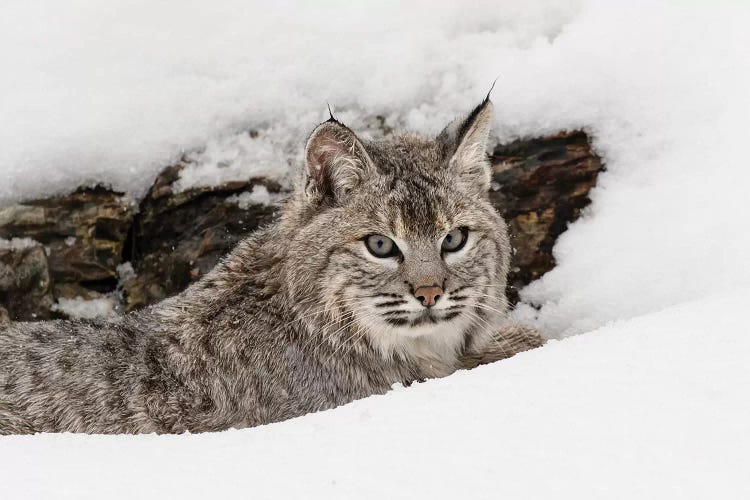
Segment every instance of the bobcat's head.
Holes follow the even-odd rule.
[[[491,176],[486,147],[492,119],[492,103],[487,99],[465,118],[449,125],[433,140],[406,134],[381,141],[366,142],[333,118],[319,125],[311,135],[305,149],[306,173],[285,213],[287,221],[294,220],[294,233],[289,250],[291,262],[287,279],[295,306],[314,334],[348,348],[365,342],[386,355],[414,356],[433,359],[456,356],[466,344],[487,338],[496,321],[506,310],[505,288],[510,249],[505,223],[487,199]]]

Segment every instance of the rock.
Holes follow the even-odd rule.
[[[493,189],[490,195],[492,202],[504,215],[508,222],[515,251],[509,282],[508,296],[514,304],[518,299],[518,290],[553,268],[555,263],[551,250],[559,235],[566,230],[568,225],[579,217],[582,209],[590,203],[588,193],[596,183],[598,174],[602,169],[602,161],[591,149],[587,135],[581,131],[573,131],[542,138],[515,141],[509,144],[497,146],[492,155],[493,173]]]
[[[13,240],[9,242],[4,241],[0,245],[0,310],[0,323],[5,323],[8,317],[15,320],[26,321],[52,318],[51,306],[55,303],[51,290],[51,283],[47,258],[44,247],[40,243],[30,240]]]
[[[124,244],[133,220],[133,206],[122,194],[102,188],[82,189],[68,195],[30,201],[6,207],[0,208],[0,238],[30,238],[44,245],[47,255],[46,263],[49,275],[47,280],[54,299],[93,295],[108,292],[117,285],[117,266],[122,263]],[[12,319],[30,319],[28,315],[18,316],[16,307],[8,308]],[[39,317],[50,317],[50,310],[38,310]],[[20,291],[16,290],[8,300],[14,300]],[[0,304],[6,304],[5,300],[0,299]]]
[[[246,204],[233,200],[243,193],[264,188],[272,195],[281,193],[281,186],[268,180],[256,179],[176,192],[172,186],[178,178],[182,165],[169,167],[162,172],[141,204],[132,234],[131,257],[136,275],[124,284],[125,310],[132,310],[158,301],[179,292],[214,267],[220,257],[233,248],[235,244],[260,225],[270,222],[277,210],[277,206],[254,203]]]
[[[69,195],[31,201],[0,209],[0,238],[28,237],[43,244],[48,248],[50,270],[53,280],[63,282],[93,282],[117,278],[116,268],[121,262],[124,242],[132,222],[133,215],[131,203],[127,201],[121,193],[115,193],[102,188],[79,190]]]

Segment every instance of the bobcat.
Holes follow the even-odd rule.
[[[356,399],[388,391],[394,383],[409,384],[538,346],[542,341],[533,331],[504,323],[507,306],[504,291],[511,250],[505,223],[489,202],[490,167],[485,151],[492,119],[492,103],[487,98],[464,119],[451,123],[434,141],[408,134],[381,141],[363,141],[332,116],[313,131],[305,148],[305,170],[276,223],[247,237],[206,276],[180,294],[149,308],[113,319],[11,323],[0,327],[0,434],[46,432],[133,433],[170,433],[213,431],[265,424],[344,404]]]

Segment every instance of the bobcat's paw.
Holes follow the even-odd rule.
[[[508,358],[518,353],[542,346],[546,342],[536,329],[529,325],[517,323],[508,323],[500,327],[493,335],[491,340],[464,353],[460,360],[464,369],[470,369],[480,365],[489,363]]]

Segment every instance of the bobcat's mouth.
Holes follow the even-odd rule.
[[[415,317],[409,318],[409,313],[402,311],[391,311],[385,315],[385,322],[394,326],[407,326],[414,327],[431,324],[436,324],[453,320],[461,314],[460,310],[456,310],[453,309],[447,312],[436,310],[426,310],[420,313]]]
[[[418,317],[411,321],[410,326],[417,326],[429,323],[433,324],[438,323],[441,319],[434,314],[429,311],[425,311],[425,312],[418,316]]]

